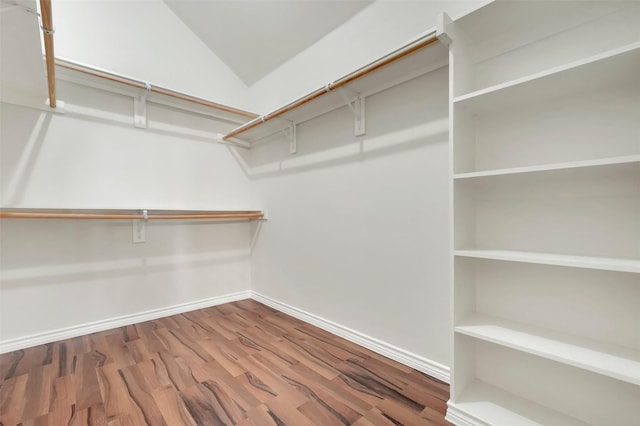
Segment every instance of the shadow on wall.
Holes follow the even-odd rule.
[[[239,151],[232,149],[235,157],[247,175],[252,178],[265,178],[273,176],[306,172],[315,169],[319,169],[385,156],[418,148],[426,144],[440,142],[447,139],[448,131],[448,123],[445,119],[437,122],[432,122],[378,137],[365,139],[342,146],[304,155],[296,155],[286,159],[258,166],[250,167]]]
[[[353,134],[354,123],[352,114],[346,106],[332,111],[298,125],[297,132],[297,154],[289,154],[289,142],[281,131],[255,143],[250,151],[231,149],[234,156],[246,174],[251,178],[264,178],[307,171],[351,163],[418,149],[426,144],[436,143],[448,140],[448,111],[446,107],[448,96],[447,71],[445,67],[366,98],[366,135],[358,137]]]
[[[10,270],[3,270],[0,280],[0,290],[6,290],[31,286],[56,285],[60,283],[81,282],[92,281],[96,279],[105,280],[134,276],[162,273],[186,268],[193,269],[218,266],[241,262],[246,262],[251,258],[248,249],[240,251],[230,251],[222,253],[201,253],[197,255],[185,256],[139,257],[141,258],[116,261],[105,261],[86,264],[73,264]]]
[[[147,228],[147,242],[142,244],[132,244],[132,221],[115,222],[99,220],[81,220],[47,221],[23,219],[1,219],[2,236],[0,243],[0,289],[55,284],[65,282],[90,281],[97,279],[112,279],[129,276],[139,276],[172,271],[212,267],[249,261],[250,251],[247,240],[247,225],[243,222],[186,222],[180,221],[163,223],[159,222],[150,223]]]
[[[13,205],[20,204],[28,186],[49,128],[53,114],[40,111],[25,109],[23,113],[10,118],[20,120],[19,125],[12,126],[12,134],[6,134],[0,131],[0,158],[2,165],[0,175],[3,189],[2,198],[2,205]]]
[[[133,97],[69,83],[64,81],[59,85],[60,97],[65,99],[65,116],[71,118],[102,124],[178,138],[187,138],[192,141],[212,143],[217,133],[226,133],[244,122],[234,121],[221,118],[215,118],[205,113],[199,113],[195,111],[186,111],[179,108],[148,101],[146,110],[147,114],[147,129],[136,129],[134,125],[133,108],[134,103]]]

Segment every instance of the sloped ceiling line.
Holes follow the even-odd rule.
[[[199,0],[162,0],[209,48],[216,55],[249,87],[254,83],[346,22],[363,9],[373,3],[373,0],[332,1],[328,0],[267,0],[253,1],[231,0],[205,1]]]

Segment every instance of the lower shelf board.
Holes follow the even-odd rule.
[[[615,345],[595,341],[520,323],[480,314],[474,314],[462,321],[455,329],[456,333],[467,335],[472,337],[560,362],[640,386],[640,351]]]
[[[512,250],[484,250],[473,249],[469,250],[454,250],[454,256],[507,261],[572,267],[581,268],[622,272],[640,273],[640,260],[636,259],[596,257],[569,255],[537,252],[531,252]]]
[[[460,426],[480,426],[497,425],[522,426],[588,426],[585,423],[556,411],[516,396],[484,382],[476,380],[467,387],[456,401],[449,400],[446,419]]]

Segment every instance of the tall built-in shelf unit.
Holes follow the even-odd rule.
[[[452,248],[453,354],[450,398],[447,419],[457,425],[640,425],[640,2],[496,1],[452,23],[445,15],[439,26],[440,39],[450,42],[451,177],[453,213]]]

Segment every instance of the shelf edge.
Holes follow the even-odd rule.
[[[612,258],[562,255],[549,253],[537,253],[521,251],[510,251],[468,250],[454,250],[452,255],[462,257],[508,261],[516,262],[581,268],[621,272],[640,273],[640,260],[619,258]]]
[[[634,154],[626,156],[610,157],[596,160],[585,160],[572,162],[554,163],[543,165],[530,166],[488,170],[484,171],[457,173],[453,175],[453,180],[469,179],[496,176],[542,172],[582,168],[597,167],[610,165],[625,164],[640,162],[640,154]]]
[[[492,94],[539,80],[573,70],[611,58],[640,49],[640,42],[635,42],[625,46],[590,56],[586,58],[539,72],[530,74],[524,77],[512,80],[468,93],[463,95],[457,96],[452,99],[453,104],[461,105],[466,101],[480,98],[484,96]]]

